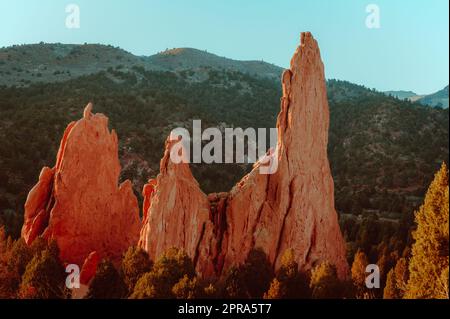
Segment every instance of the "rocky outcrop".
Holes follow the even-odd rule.
[[[138,241],[140,226],[138,203],[132,191],[131,184],[128,180],[118,186],[120,167],[118,156],[118,142],[116,133],[108,130],[108,118],[101,114],[91,114],[92,105],[90,103],[85,109],[83,119],[70,123],[66,129],[61,142],[54,168],[43,167],[38,182],[30,192],[25,205],[25,218],[22,230],[22,236],[29,245],[37,236],[42,235],[48,239],[55,239],[60,249],[61,261],[82,265],[90,253],[94,251],[102,258],[109,257],[115,260],[119,259],[123,251]]]
[[[170,159],[170,152],[172,147],[177,141],[168,139],[166,143],[166,150],[160,164],[160,173],[155,180],[150,180],[144,188],[143,194],[144,198],[144,216],[139,245],[145,249],[153,259],[162,254],[166,249],[174,246],[183,248],[192,258],[196,258],[199,245],[206,223],[209,223],[209,203],[207,197],[201,190],[197,182],[192,175],[189,164],[185,163],[175,164]]]
[[[191,173],[188,164],[175,164],[170,161],[172,142],[168,141],[159,176],[144,188],[144,226],[141,232],[140,246],[147,250],[153,259],[166,249],[173,246],[184,249],[194,260],[197,271],[205,277],[218,276],[231,266],[244,262],[251,250],[257,248],[263,249],[275,269],[279,267],[281,257],[285,250],[292,248],[301,270],[308,270],[320,261],[328,261],[336,265],[339,277],[345,278],[348,273],[344,240],[341,234],[334,205],[334,187],[327,156],[329,116],[323,65],[317,43],[310,33],[301,33],[301,43],[291,61],[290,69],[285,71],[282,77],[283,95],[277,122],[278,142],[275,152],[268,155],[278,161],[278,168],[274,174],[261,174],[260,168],[266,164],[261,162],[228,193],[204,195]]]
[[[91,280],[95,275],[97,270],[97,268],[100,262],[100,257],[98,253],[94,251],[95,252],[92,252],[87,256],[81,269],[80,276],[80,284],[85,285],[89,285],[89,284]]]

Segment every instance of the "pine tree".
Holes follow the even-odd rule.
[[[366,255],[363,251],[359,249],[355,255],[354,258],[351,269],[351,275],[353,283],[355,290],[355,294],[356,298],[361,298],[359,299],[367,298],[369,296],[365,281],[367,276],[366,268],[369,263],[368,259]]]
[[[404,296],[409,275],[408,264],[406,258],[402,257],[397,262],[395,266],[389,272],[387,276],[386,284],[384,289],[383,296],[384,299],[400,299]]]
[[[119,274],[110,260],[104,258],[100,263],[92,280],[90,284],[89,290],[86,297],[88,299],[116,299],[125,297],[127,294],[127,288],[125,284]]]
[[[149,256],[146,251],[136,246],[131,246],[127,251],[124,256],[122,261],[121,270],[125,284],[127,285],[128,290],[130,294],[132,293],[136,284],[140,277],[151,270],[152,266]]]
[[[237,267],[235,266],[229,269],[225,277],[224,285],[222,294],[227,297],[232,298],[262,298],[265,292],[269,289],[273,276],[273,271],[266,254],[260,249],[254,249],[249,254],[245,262]]]
[[[391,269],[388,273],[385,287],[383,293],[383,299],[401,299],[400,294],[396,286],[396,281],[394,269]]]
[[[137,282],[134,288],[134,290],[130,297],[132,299],[148,299],[157,298],[158,296],[155,285],[154,284],[154,276],[153,272],[150,272],[146,273],[142,276],[140,278]]]
[[[274,278],[273,281],[272,281],[268,291],[264,294],[263,298],[266,299],[280,299],[285,298],[286,294],[285,290],[282,284],[277,278]]]
[[[448,280],[449,258],[449,195],[448,172],[447,166],[444,163],[436,175],[428,190],[423,204],[420,208],[415,217],[417,228],[413,234],[415,242],[412,247],[412,256],[409,265],[410,275],[405,296],[405,298],[418,298],[422,299],[435,298],[448,298]]]
[[[178,283],[186,274],[188,278],[195,278],[195,271],[192,260],[190,258],[184,251],[176,248],[170,248],[160,256],[153,266],[152,270],[144,274],[137,282],[131,297],[135,299],[154,298],[172,298],[174,297],[172,289],[174,285]]]
[[[192,278],[192,279],[185,275],[180,281],[173,286],[172,291],[173,295],[178,299],[193,299],[201,297],[202,292],[202,288],[199,281],[196,277]]]
[[[397,262],[395,268],[394,268],[396,283],[396,288],[397,288],[399,292],[399,293],[401,299],[405,293],[407,288],[407,284],[409,276],[409,272],[408,263],[406,258],[400,258]]]
[[[64,269],[60,263],[56,254],[56,257],[50,249],[45,249],[45,250],[36,254],[27,266],[21,282],[19,295],[23,298],[50,299],[65,298],[67,293],[65,289],[65,273]]]
[[[336,267],[328,262],[323,262],[312,270],[311,275],[310,287],[312,290],[312,298],[317,299],[342,298],[342,288],[338,279],[337,274]]]
[[[271,264],[269,263],[267,255],[260,249],[253,249],[249,254],[244,264],[240,268],[242,276],[241,277],[241,284],[245,286],[246,293],[249,298],[262,298],[265,291],[267,291],[270,285],[271,281],[273,277],[273,272]]]
[[[298,267],[293,249],[287,249],[284,253],[281,259],[281,265],[279,269],[276,273],[276,278],[274,278],[268,290],[265,294],[264,297],[268,299],[310,298],[310,294],[307,275],[299,272]]]
[[[243,287],[242,282],[242,276],[243,278],[242,272],[239,267],[232,266],[227,272],[224,283],[224,290],[222,293],[225,297],[230,298],[238,299],[247,298],[246,291],[245,287]]]
[[[368,264],[369,264],[368,259],[366,255],[362,250],[358,250],[356,254],[355,255],[351,270],[352,279],[356,286],[361,287],[359,286],[364,286],[365,288],[365,280],[367,275],[365,271]]]

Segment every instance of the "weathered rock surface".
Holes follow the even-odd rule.
[[[42,235],[46,238],[54,238],[59,245],[61,261],[82,265],[91,252],[96,251],[100,258],[109,257],[117,260],[128,247],[138,241],[140,226],[138,203],[132,191],[131,184],[128,180],[118,186],[120,167],[118,156],[118,142],[116,133],[108,130],[108,119],[103,114],[91,114],[92,105],[90,103],[85,110],[83,119],[69,124],[62,139],[54,168],[43,167],[39,181],[29,193],[25,206],[25,218],[22,230],[22,236],[29,245],[37,236]]]
[[[161,171],[156,181],[152,180],[144,189],[144,226],[141,231],[140,246],[147,250],[153,259],[169,247],[176,246],[185,250],[194,260],[197,271],[205,277],[218,276],[231,266],[244,262],[250,251],[255,248],[263,248],[275,269],[279,266],[281,257],[285,250],[293,248],[300,270],[308,270],[320,261],[328,261],[336,265],[339,277],[344,278],[348,273],[344,240],[341,234],[334,205],[334,187],[327,156],[329,116],[323,65],[317,43],[310,33],[301,33],[301,43],[291,61],[290,69],[285,71],[282,77],[283,95],[277,122],[278,142],[275,155],[278,161],[278,170],[271,175],[260,174],[261,162],[228,193],[204,195],[190,171],[188,164],[175,164],[170,161],[170,150],[173,142],[167,142],[165,154],[161,162]]]
[[[94,251],[95,252],[92,252],[87,256],[81,269],[80,276],[80,284],[85,285],[89,285],[89,284],[91,280],[95,275],[97,270],[97,268],[100,262],[100,257],[98,253]]]
[[[196,258],[199,244],[205,227],[205,223],[209,222],[209,203],[206,195],[202,192],[187,163],[174,164],[170,159],[170,148],[178,141],[174,141],[166,140],[166,150],[160,164],[160,173],[155,180],[150,180],[148,184],[144,186],[144,218],[139,245],[145,249],[153,259],[163,253],[166,249],[174,246],[183,248],[192,258]]]

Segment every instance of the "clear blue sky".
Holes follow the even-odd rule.
[[[287,68],[298,41],[300,31],[311,31],[319,42],[328,78],[339,78],[381,90],[411,89],[417,93],[430,93],[442,88],[449,83],[449,15],[448,0],[225,0],[21,0],[0,0],[0,47],[17,44],[45,42],[80,43],[99,43],[117,45],[137,55],[150,55],[167,48],[180,47],[192,47],[236,59],[261,59]],[[81,13],[81,29],[66,29],[65,24],[66,15],[65,6],[71,3],[79,5]],[[381,29],[368,29],[365,24],[367,14],[364,8],[371,3],[379,5]]]

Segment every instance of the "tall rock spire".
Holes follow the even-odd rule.
[[[91,114],[92,104],[88,104],[85,110],[83,119],[69,124],[63,136],[58,153],[55,167],[51,169],[47,167],[43,168],[38,182],[29,194],[25,206],[25,219],[21,235],[29,245],[39,235],[58,241],[62,261],[77,264],[81,267],[85,259],[91,252],[95,252],[101,257],[109,257],[116,260],[120,258],[123,251],[138,241],[140,225],[138,203],[132,191],[131,183],[127,180],[119,186],[120,166],[118,156],[118,142],[116,133],[108,130],[108,118],[101,114]]]
[[[155,181],[144,190],[146,219],[141,234],[141,245],[154,258],[165,249],[174,246],[185,249],[194,260],[198,272],[207,277],[218,276],[233,265],[243,263],[252,249],[261,248],[266,254],[275,269],[279,267],[281,257],[285,250],[292,249],[301,270],[308,270],[320,261],[329,261],[336,266],[339,277],[345,278],[348,273],[344,240],[341,234],[334,205],[334,187],[327,156],[329,113],[323,65],[317,43],[310,33],[301,33],[301,42],[292,59],[290,69],[285,71],[282,77],[283,95],[277,122],[278,142],[275,154],[278,160],[278,170],[272,175],[260,175],[260,163],[227,194],[211,194],[207,197],[201,191],[186,164],[161,165],[161,173]],[[167,144],[165,157],[161,163],[166,163],[171,145]]]

